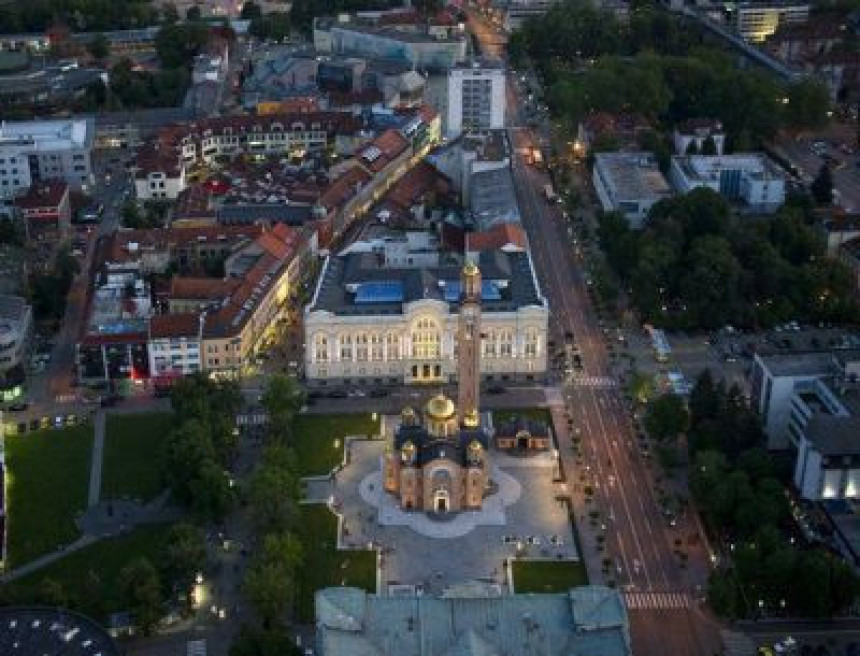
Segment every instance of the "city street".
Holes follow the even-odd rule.
[[[601,571],[601,558],[611,558],[610,577],[624,591],[631,617],[631,628],[636,655],[699,654],[710,655],[719,651],[720,643],[716,625],[700,604],[708,571],[708,557],[693,521],[681,521],[677,527],[670,528],[657,502],[652,465],[645,461],[634,446],[634,433],[627,407],[611,372],[604,332],[591,305],[581,267],[575,263],[567,226],[558,210],[550,207],[542,194],[549,177],[525,164],[520,154],[526,149],[539,146],[530,130],[519,128],[508,129],[514,153],[513,168],[516,190],[540,283],[552,309],[551,340],[558,345],[571,338],[579,346],[584,370],[578,382],[563,386],[565,413],[573,422],[566,428],[556,407],[554,414],[560,453],[569,480],[580,481],[595,488],[595,499],[587,509],[580,496],[573,494],[583,543],[596,539],[588,533],[586,512],[598,511],[602,529],[605,525],[605,552],[583,545],[592,582],[600,582],[593,574]],[[516,85],[508,84],[508,121],[517,123],[525,100],[518,95]],[[577,463],[569,428],[581,431],[583,442],[583,464]],[[473,16],[470,23],[481,42],[494,32]],[[686,564],[675,554],[676,539],[685,546]]]

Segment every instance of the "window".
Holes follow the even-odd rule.
[[[435,359],[440,357],[441,345],[440,331],[438,325],[433,319],[427,318],[421,318],[416,323],[412,333],[412,345],[413,357],[419,359]]]
[[[483,340],[483,356],[487,358],[495,358],[497,353],[496,346],[497,335],[496,335],[495,331],[488,331],[485,338]]]
[[[524,349],[525,357],[530,358],[537,358],[539,351],[539,338],[535,330],[528,330],[525,336],[525,342]]]
[[[503,330],[500,335],[499,340],[499,356],[505,358],[510,358],[513,353],[513,335],[511,331],[507,330]]]
[[[368,359],[368,338],[366,334],[361,334],[356,337],[356,360],[360,362],[366,362]]]
[[[353,358],[353,350],[352,339],[351,335],[342,335],[340,338],[341,349],[340,350],[340,359],[343,361],[351,361]]]
[[[394,333],[390,333],[386,335],[386,344],[387,358],[389,361],[400,359],[400,348],[398,335]]]
[[[383,361],[383,337],[379,334],[373,334],[371,337],[371,361]]]

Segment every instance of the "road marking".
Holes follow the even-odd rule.
[[[572,384],[585,387],[609,389],[613,389],[618,387],[618,381],[612,377],[608,376],[574,375],[571,380]]]
[[[685,593],[660,592],[654,593],[626,592],[623,594],[626,607],[632,610],[642,609],[663,610],[673,610],[690,608],[692,604],[692,600],[689,594]]]

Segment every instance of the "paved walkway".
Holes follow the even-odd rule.
[[[485,498],[481,510],[463,511],[443,520],[433,519],[423,512],[408,512],[401,509],[394,496],[384,492],[381,471],[376,471],[363,478],[358,489],[364,501],[378,510],[378,523],[383,526],[405,526],[426,537],[437,539],[451,539],[465,536],[479,526],[506,526],[506,517],[505,508],[517,502],[522,494],[522,487],[516,479],[503,471],[495,464],[491,464],[490,480],[498,485],[498,490],[493,494]]]
[[[106,417],[104,410],[100,410],[95,413],[94,429],[95,435],[92,453],[89,485],[88,506],[92,507],[99,503],[102,472]]]
[[[31,561],[20,567],[10,571],[0,577],[0,582],[7,583],[23,577],[48,565],[66,556],[95,542],[98,538],[88,535],[84,535],[73,543],[55,551],[44,555]]]

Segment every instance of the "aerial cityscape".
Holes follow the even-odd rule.
[[[860,0],[0,0],[0,656],[860,656]]]

